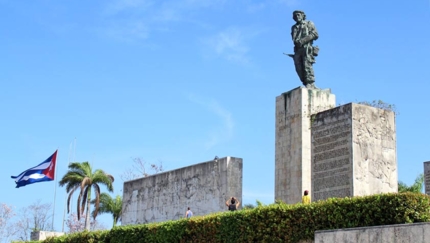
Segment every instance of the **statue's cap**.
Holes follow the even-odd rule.
[[[295,10],[293,13],[293,14],[298,13],[305,14],[304,11],[300,10]]]

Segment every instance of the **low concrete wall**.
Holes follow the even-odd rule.
[[[33,241],[38,241],[47,239],[49,237],[54,237],[61,236],[65,234],[64,232],[58,232],[42,231],[38,231],[36,232],[31,232],[30,239]]]
[[[415,223],[413,224],[407,224],[391,225],[355,228],[334,230],[320,231],[315,231],[315,243],[407,243],[430,243],[430,223]]]
[[[136,224],[174,220],[184,217],[187,207],[191,207],[194,216],[203,215],[226,210],[225,202],[229,197],[235,196],[242,202],[242,158],[226,157],[170,171],[165,172],[142,178],[130,181],[124,182],[123,197],[122,225]]]

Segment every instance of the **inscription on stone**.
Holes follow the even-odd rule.
[[[351,179],[352,167],[350,162],[351,150],[349,144],[352,134],[350,120],[351,119],[339,117],[341,118],[335,121],[325,122],[316,120],[312,128],[312,157],[312,179],[313,201],[321,200],[332,197],[344,197],[352,195],[351,185],[352,181]]]
[[[426,174],[425,179],[425,194],[430,195],[430,174]]]
[[[319,192],[314,194],[314,197],[317,198],[323,198],[340,197],[345,197],[345,195],[350,195],[351,193],[351,189],[349,188],[341,188],[341,189],[326,191],[328,192]]]
[[[425,187],[425,194],[430,195],[430,161],[426,161],[428,162],[424,162],[424,171]]]

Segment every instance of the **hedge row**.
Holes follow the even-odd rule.
[[[313,239],[315,230],[324,230],[357,227],[409,223],[430,221],[430,197],[424,194],[404,193],[395,193],[351,198],[334,198],[305,205],[301,204],[291,205],[280,203],[260,207],[250,210],[241,210],[234,212],[227,212],[160,223],[115,227],[109,231],[83,232],[45,240],[44,243],[78,243],[85,242],[94,243],[98,242],[119,243],[130,242],[134,243],[159,242],[241,242],[297,242],[301,240]]]

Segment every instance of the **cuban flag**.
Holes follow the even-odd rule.
[[[50,157],[40,164],[27,170],[23,172],[17,176],[11,176],[12,179],[15,179],[16,187],[17,188],[30,184],[46,181],[50,181],[54,180],[55,172],[56,159],[57,155],[57,151],[55,151]]]

